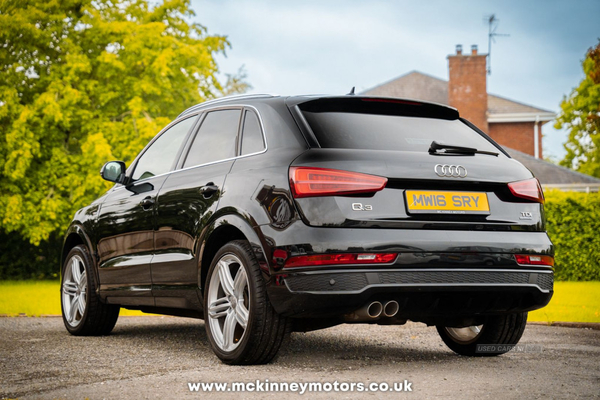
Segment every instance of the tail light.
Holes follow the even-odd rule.
[[[541,186],[539,182],[536,178],[532,178],[527,180],[509,183],[508,186],[513,195],[519,198],[529,200],[543,204],[545,200]]]
[[[284,268],[291,268],[317,266],[347,264],[377,264],[392,263],[397,257],[397,253],[343,253],[341,254],[330,254],[308,255],[290,257],[285,262]]]
[[[554,266],[554,258],[550,256],[540,255],[515,255],[515,258],[518,264],[523,265],[537,265],[550,266]]]
[[[383,189],[387,183],[387,178],[354,172],[330,169],[307,167],[290,167],[290,184],[294,198],[325,196],[374,193]]]

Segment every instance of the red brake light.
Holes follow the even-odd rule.
[[[387,183],[387,178],[354,172],[322,168],[304,167],[290,167],[290,184],[294,198],[343,195],[363,193],[373,193],[382,190]]]
[[[373,264],[392,263],[397,257],[397,253],[343,253],[341,254],[325,254],[313,255],[295,256],[286,260],[284,268],[290,268],[316,266],[346,264]]]
[[[509,183],[508,186],[513,195],[520,198],[533,201],[538,202],[543,204],[545,200],[541,186],[539,182],[536,178],[532,178],[527,180]]]
[[[408,101],[404,100],[400,100],[385,98],[363,98],[362,101],[365,102],[374,102],[389,103],[400,104],[411,105],[422,106],[423,104],[419,102]]]
[[[523,265],[535,265],[554,266],[554,258],[549,256],[541,255],[515,255],[515,258],[518,264]]]

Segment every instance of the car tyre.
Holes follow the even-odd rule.
[[[73,248],[68,254],[62,270],[61,283],[61,306],[63,321],[66,328],[73,336],[93,336],[108,335],[114,327],[118,319],[120,308],[119,306],[102,303],[97,293],[97,284],[91,257],[87,247],[80,245]]]
[[[460,328],[447,327],[438,325],[437,330],[444,343],[452,350],[458,354],[465,356],[481,357],[484,356],[497,356],[505,353],[511,350],[519,341],[525,329],[527,320],[527,312],[495,316],[488,317],[483,325]],[[478,351],[478,345],[496,345],[492,348]]]
[[[224,363],[236,365],[266,364],[274,358],[290,330],[290,321],[276,313],[267,296],[265,283],[258,263],[248,241],[231,241],[221,248],[214,257],[207,275],[204,298],[205,326],[209,341],[214,352]]]

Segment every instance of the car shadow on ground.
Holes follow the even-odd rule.
[[[356,325],[352,335],[339,335],[336,327],[307,333],[295,332],[285,341],[275,362],[280,365],[294,364],[300,361],[310,364],[310,359],[315,358],[315,366],[320,365],[323,358],[344,361],[354,361],[365,365],[420,361],[431,361],[456,360],[462,358],[449,351],[442,343],[434,329],[420,329],[415,333],[414,328],[408,331],[399,326],[382,328],[390,332],[389,339],[371,338],[369,327]],[[188,352],[197,356],[199,350],[205,357],[214,357],[209,345],[203,321],[186,320],[185,324],[175,320],[160,324],[136,324],[118,325],[110,336],[126,343],[143,341],[146,350],[168,351],[170,348],[177,349],[180,354]],[[439,348],[430,348],[421,341],[426,337],[432,336],[439,340]]]

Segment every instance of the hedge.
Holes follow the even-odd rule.
[[[37,246],[32,245],[29,241],[24,239],[16,232],[7,233],[0,230],[0,280],[15,279],[58,279],[60,270],[59,266],[62,242],[62,238],[54,237],[46,241],[43,241]]]
[[[548,233],[556,248],[555,255],[555,279],[563,281],[600,281],[600,193],[591,193],[565,192],[557,190],[545,191],[546,201],[544,208],[546,213]]]
[[[556,268],[555,280],[572,281],[600,281],[600,193],[590,194],[552,190],[546,192],[545,210],[547,219],[547,231],[556,248],[555,260]],[[62,238],[53,238],[35,247],[15,233],[8,234],[0,232],[0,279],[58,279],[59,261]]]

